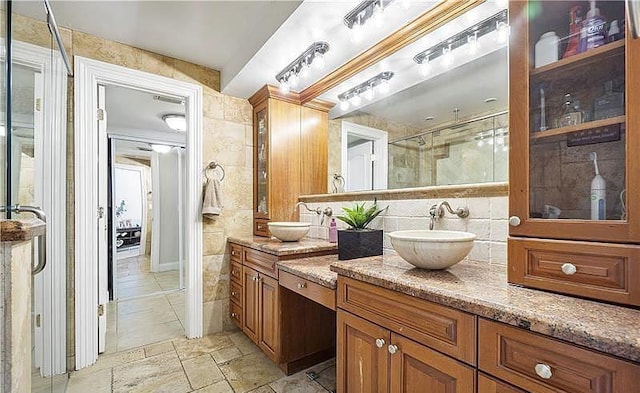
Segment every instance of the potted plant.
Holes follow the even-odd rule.
[[[383,230],[368,229],[367,226],[380,214],[387,208],[379,209],[375,199],[373,205],[367,208],[365,203],[359,204],[355,202],[353,208],[342,207],[344,214],[336,217],[350,226],[348,229],[338,230],[338,254],[339,260],[343,260],[359,258],[378,255],[382,255],[383,251]]]

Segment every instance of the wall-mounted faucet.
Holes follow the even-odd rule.
[[[332,209],[329,207],[325,207],[327,208],[323,209],[320,207],[315,208],[317,209],[312,209],[308,207],[308,205],[304,202],[297,202],[294,208],[294,212],[298,209],[300,205],[304,206],[307,211],[310,212],[316,213],[318,216],[322,215],[320,225],[323,225],[325,216],[327,217],[331,217],[333,213]]]
[[[447,201],[443,201],[438,204],[431,207],[429,211],[430,219],[429,229],[432,230],[434,229],[435,222],[439,219],[443,218],[445,214],[445,208],[450,214],[455,215],[461,218],[465,218],[469,216],[469,211],[468,207],[459,207],[455,210],[452,209],[450,205]]]

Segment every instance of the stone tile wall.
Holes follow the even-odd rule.
[[[484,198],[455,198],[400,200],[377,200],[380,208],[388,206],[388,210],[373,221],[370,228],[383,229],[385,233],[400,230],[428,229],[430,219],[428,211],[431,206],[446,199],[454,209],[460,206],[465,206],[469,208],[470,214],[468,218],[462,219],[447,214],[445,219],[436,222],[435,229],[467,231],[477,235],[474,247],[467,258],[473,260],[496,264],[506,264],[506,241],[508,233],[508,196]],[[320,225],[321,218],[314,213],[304,212],[300,214],[300,221],[312,223],[309,237],[328,239],[328,227],[330,220],[325,218],[323,225]],[[329,207],[333,208],[334,217],[342,214],[341,206],[352,207],[352,202],[309,202],[308,206],[314,209],[318,206],[324,208]],[[386,234],[384,240],[384,253],[395,253]],[[339,228],[346,228],[346,224],[336,219]]]
[[[204,335],[232,327],[226,310],[228,305],[229,262],[225,257],[226,236],[243,236],[251,234],[252,202],[252,108],[247,100],[220,94],[220,72],[198,65],[108,40],[61,26],[60,31],[69,57],[76,55],[201,85],[203,89],[203,166],[214,159],[226,169],[226,177],[223,184],[224,204],[223,214],[217,220],[205,221],[203,229],[203,315]],[[67,291],[69,295],[68,314],[68,366],[73,369],[74,359],[74,261],[74,174],[73,79],[69,77],[68,100],[67,173],[68,183],[67,191],[68,209],[68,264]],[[50,46],[50,37],[46,23],[15,14],[13,21],[13,39],[45,47]]]

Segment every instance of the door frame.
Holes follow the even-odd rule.
[[[99,193],[98,168],[100,163],[106,166],[106,160],[98,160],[99,135],[97,118],[98,98],[98,84],[118,86],[186,99],[187,138],[186,181],[187,185],[186,210],[188,224],[185,229],[185,241],[188,245],[186,259],[185,301],[186,305],[185,332],[188,338],[202,337],[202,219],[200,215],[202,148],[202,86],[157,75],[74,55],[74,125],[75,216],[75,317],[75,368],[80,369],[94,364],[98,356],[98,243],[99,233],[97,219]]]
[[[67,275],[67,250],[66,225],[67,205],[66,201],[67,189],[66,164],[67,116],[67,74],[62,58],[51,55],[51,49],[18,41],[12,41],[12,62],[35,70],[41,73],[43,78],[43,95],[41,103],[42,113],[42,129],[48,131],[43,133],[41,142],[42,146],[43,164],[41,168],[41,181],[39,185],[42,190],[50,190],[41,194],[41,207],[47,214],[46,230],[47,234],[47,267],[36,281],[42,282],[42,291],[51,295],[43,297],[41,325],[42,338],[41,347],[50,349],[50,356],[44,356],[40,365],[40,374],[45,377],[66,373],[67,295],[66,279]]]
[[[348,135],[355,135],[364,139],[373,141],[375,158],[373,168],[373,189],[377,190],[381,189],[386,190],[388,179],[388,132],[342,120],[341,125],[341,173],[344,180],[345,178],[345,189],[348,189],[348,184],[346,184],[348,163]]]

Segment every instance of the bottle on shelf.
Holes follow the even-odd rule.
[[[600,14],[600,10],[596,6],[596,0],[590,0],[590,8],[583,23],[587,30],[587,34],[586,51],[593,49],[606,44],[606,33],[607,35],[606,27],[607,21]]]
[[[613,81],[611,80],[604,83],[604,95],[595,99],[593,104],[594,110],[594,120],[609,118],[624,115],[624,92],[613,92]]]
[[[554,127],[557,128],[580,124],[584,121],[582,112],[574,108],[574,104],[570,94],[566,93],[565,98],[564,108],[560,117],[556,119]]]
[[[582,24],[582,8],[580,5],[576,5],[571,8],[569,14],[570,21],[569,30],[569,42],[565,51],[562,58],[566,58],[580,53],[579,49],[580,45],[580,39]]]

